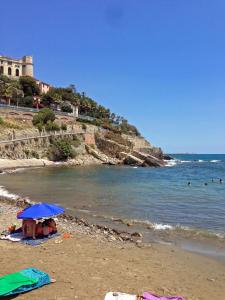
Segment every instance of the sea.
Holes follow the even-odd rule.
[[[171,154],[173,159],[167,162],[167,166],[160,168],[142,168],[123,166],[111,166],[105,165],[97,166],[73,167],[63,166],[29,169],[20,169],[10,174],[1,174],[0,179],[0,195],[16,199],[18,196],[27,197],[35,201],[56,203],[64,206],[69,214],[87,219],[91,223],[100,224],[132,232],[137,231],[142,233],[144,242],[175,244],[187,250],[194,251],[202,254],[214,256],[225,261],[225,154]]]

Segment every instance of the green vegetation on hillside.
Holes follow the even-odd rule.
[[[43,128],[44,129],[48,131],[59,131],[60,129],[59,125],[54,122],[56,117],[55,118],[55,114],[51,109],[47,108],[45,108],[41,110],[33,117],[33,125],[37,127],[39,130],[40,132]]]
[[[31,77],[27,76],[23,76],[16,80],[9,79],[7,76],[1,75],[0,78],[0,99],[5,100],[8,104],[21,106],[45,108],[50,108],[57,111],[60,110],[64,112],[71,113],[73,112],[73,106],[78,106],[79,114],[93,118],[92,120],[79,119],[84,123],[89,123],[117,132],[138,135],[140,134],[135,126],[129,124],[127,120],[111,112],[110,109],[104,107],[88,96],[83,92],[81,93],[77,91],[74,85],[70,85],[69,87],[53,87],[45,94],[41,94],[38,86],[35,80]],[[41,123],[40,121],[38,126],[41,127]]]
[[[65,138],[62,138],[58,140],[54,140],[52,144],[50,146],[48,152],[48,158],[53,161],[62,161],[73,158],[76,156],[76,153],[73,148],[76,142],[75,140],[74,145],[73,144],[69,139]],[[77,146],[79,145],[77,144],[75,145]]]
[[[22,129],[22,127],[18,124],[14,122],[6,120],[2,120],[4,119],[0,117],[0,128],[3,127],[1,128],[16,129]]]

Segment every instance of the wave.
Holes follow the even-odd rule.
[[[11,193],[6,189],[2,186],[0,186],[0,197],[8,198],[9,199],[16,200],[20,198],[20,196],[16,194]]]
[[[183,237],[204,238],[214,238],[225,239],[225,234],[220,233],[213,231],[205,229],[195,228],[193,228],[179,224],[174,225],[152,222],[148,220],[142,220],[132,219],[134,220],[122,219],[110,218],[111,220],[115,222],[119,222],[126,225],[126,224],[130,224],[133,226],[137,225],[149,230],[151,230],[159,232],[165,232],[173,234],[179,234],[183,236]]]
[[[164,160],[164,162],[165,162],[167,167],[171,167],[176,165],[179,164],[189,162],[191,161],[187,161],[178,159],[173,159],[171,160]]]
[[[206,162],[216,163],[223,162],[220,160],[201,160],[203,159],[195,160],[183,160],[176,159],[169,161],[164,161],[166,162],[166,166],[171,166],[175,165],[179,163],[208,163]]]
[[[153,224],[152,225],[154,230],[173,230],[173,226],[172,226],[168,224],[155,223]]]
[[[178,161],[176,160],[169,160],[171,161],[166,161],[165,160],[166,164],[167,167],[171,167],[177,165]]]

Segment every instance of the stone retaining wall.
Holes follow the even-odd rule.
[[[60,139],[64,136],[62,135],[54,136],[40,137],[36,137],[32,139],[31,139],[16,141],[12,141],[7,143],[1,144],[0,145],[0,158],[11,159],[17,159],[38,158],[46,158],[47,154],[48,148],[54,139]],[[66,135],[67,138],[73,140],[74,134],[70,134],[72,135]]]

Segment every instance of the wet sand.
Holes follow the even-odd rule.
[[[106,291],[120,291],[130,293],[140,293],[144,291],[149,291],[163,295],[182,295],[188,300],[224,299],[225,291],[225,266],[214,259],[184,251],[173,246],[154,244],[148,246],[142,243],[133,243],[121,241],[114,239],[105,239],[103,233],[95,234],[65,220],[60,220],[59,232],[71,232],[71,237],[66,239],[61,236],[50,240],[41,246],[33,247],[6,241],[0,241],[0,276],[29,267],[35,267],[47,272],[52,278],[57,279],[55,283],[19,296],[15,299],[40,299],[51,300],[56,299],[60,300],[73,299],[103,299]],[[5,229],[10,224],[15,222],[15,215],[19,208],[3,203],[0,206],[0,230]]]

